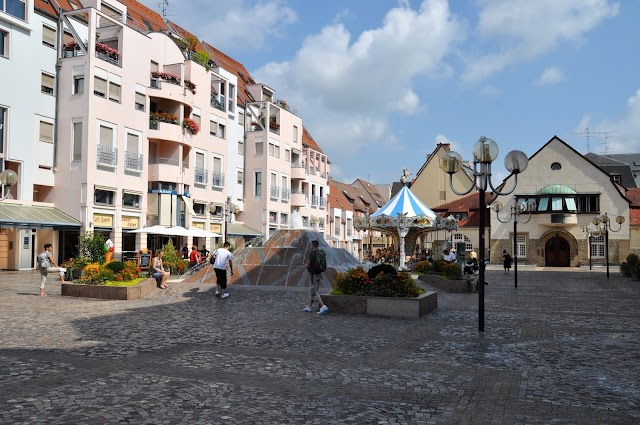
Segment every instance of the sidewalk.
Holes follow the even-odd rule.
[[[301,312],[308,290],[299,288],[233,286],[228,300],[214,298],[212,285],[174,283],[140,301],[108,301],[60,297],[60,286],[49,278],[47,298],[38,297],[38,272],[0,273],[0,423],[77,424],[81,423],[132,424],[439,424],[549,424],[640,424],[640,366],[636,360],[640,347],[640,282],[613,273],[608,280],[602,271],[518,269],[518,289],[513,287],[513,276],[491,268],[486,273],[485,333],[478,333],[478,294],[438,294],[438,309],[419,319],[397,319],[330,314],[322,316]]]

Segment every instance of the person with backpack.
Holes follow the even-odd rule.
[[[216,277],[217,287],[215,294],[215,296],[223,299],[229,297],[230,293],[225,292],[227,285],[227,274],[226,263],[229,262],[231,276],[233,276],[232,254],[229,250],[230,244],[228,241],[223,243],[223,248],[218,248],[209,261],[213,266]]]
[[[48,273],[58,272],[60,277],[61,284],[65,283],[64,276],[66,269],[57,266],[53,258],[52,251],[52,244],[48,243],[44,245],[44,251],[38,255],[37,260],[37,266],[40,271],[41,276],[40,287],[40,296],[46,296],[45,287]]]
[[[312,248],[305,265],[310,275],[310,298],[308,303],[303,310],[305,312],[312,312],[312,306],[317,299],[320,308],[317,314],[322,315],[328,313],[329,309],[323,302],[318,292],[319,290],[322,274],[326,269],[326,255],[325,251],[319,248],[319,243],[316,239],[311,242]]]

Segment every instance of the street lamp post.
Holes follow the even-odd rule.
[[[616,232],[620,231],[625,220],[624,216],[616,216],[616,222],[619,226],[617,230],[613,230],[611,226],[611,222],[606,212],[603,215],[597,216],[593,218],[592,223],[596,226],[598,233],[604,232],[605,236],[605,248],[606,268],[607,278],[609,278],[609,240],[608,235],[609,231]]]
[[[15,185],[18,181],[18,175],[14,171],[9,169],[5,169],[4,171],[0,172],[0,183],[1,187],[0,196],[0,202],[8,197],[10,192],[8,190],[5,194],[5,187],[9,187]]]
[[[508,223],[513,220],[514,228],[513,232],[514,274],[514,287],[517,288],[518,281],[517,268],[518,263],[517,260],[518,253],[517,240],[517,224],[520,223],[525,224],[529,222],[531,218],[531,213],[536,209],[536,202],[529,200],[527,203],[514,201],[514,205],[511,205],[510,218],[506,220],[502,220],[499,216],[499,212],[503,209],[503,204],[499,201],[494,203],[491,208],[496,212],[497,219],[502,223]],[[525,222],[520,219],[520,215],[524,212],[528,212],[528,218]]]
[[[473,166],[474,183],[469,189],[463,192],[458,192],[453,185],[453,175],[462,169],[462,157],[457,152],[451,151],[444,154],[440,160],[440,166],[442,170],[449,174],[449,184],[453,192],[461,196],[468,195],[473,189],[478,189],[479,195],[479,247],[480,251],[479,278],[478,284],[480,288],[479,293],[479,320],[478,328],[480,332],[484,332],[484,304],[485,284],[484,280],[485,272],[485,191],[490,187],[494,193],[504,196],[513,192],[517,185],[517,175],[526,169],[529,161],[525,153],[516,150],[509,152],[506,156],[504,162],[507,169],[514,177],[513,187],[507,192],[498,192],[491,182],[491,163],[497,158],[499,150],[495,141],[482,136],[474,145],[473,150],[474,161]]]
[[[588,238],[588,245],[589,267],[590,272],[592,269],[592,263],[591,242],[594,233],[597,233],[597,230],[593,227],[591,223],[590,222],[588,226],[583,226],[582,228],[582,232],[583,236]]]

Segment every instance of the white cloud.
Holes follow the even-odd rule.
[[[276,97],[283,97],[301,112],[306,126],[330,156],[339,154],[340,158],[346,160],[361,149],[372,149],[376,145],[400,149],[402,145],[390,131],[388,121],[390,112],[401,110],[406,113],[417,113],[427,110],[411,86],[415,79],[448,74],[450,70],[445,61],[450,53],[464,38],[465,26],[449,12],[447,0],[424,0],[417,11],[404,2],[387,13],[380,27],[365,31],[355,38],[342,23],[335,23],[324,27],[319,33],[307,37],[294,57],[289,62],[266,65],[252,73],[257,81],[265,81],[277,91]]]
[[[556,67],[549,67],[544,70],[540,76],[534,83],[535,85],[540,86],[546,86],[555,84],[561,82],[565,80],[565,76],[562,70]]]
[[[476,82],[487,78],[509,66],[526,61],[551,51],[563,41],[580,42],[585,34],[606,19],[616,16],[619,11],[619,4],[612,0],[488,0],[481,0],[481,10],[477,30],[481,42],[486,42],[486,53],[465,56],[467,66],[462,79],[467,82]]]
[[[630,153],[640,151],[640,89],[626,101],[626,108],[622,115],[616,119],[612,120],[605,120],[594,125],[593,130],[600,132],[600,139],[601,143],[605,143],[605,138],[608,137],[607,146],[607,153]],[[602,153],[604,149],[604,145],[591,150],[593,152]]]

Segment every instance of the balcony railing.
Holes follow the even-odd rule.
[[[276,199],[279,197],[279,187],[277,186],[270,186],[270,197]]]
[[[314,168],[310,168],[309,170],[309,174],[314,175],[316,175],[316,170]]]
[[[179,166],[179,160],[177,159],[153,156],[149,158],[149,164],[164,164],[168,165]]]
[[[149,125],[149,129],[154,130],[158,130],[159,128],[159,123],[156,121],[150,121]]]
[[[212,186],[215,187],[224,187],[224,173],[213,171],[212,174]]]
[[[207,184],[208,180],[208,170],[204,168],[196,167],[194,167],[194,183],[197,184]]]
[[[293,162],[292,160],[291,167],[294,168],[305,168],[305,165],[302,163],[297,161]]]
[[[320,197],[319,200],[319,205],[322,209],[323,208],[326,206],[326,198],[322,197]]]
[[[117,164],[117,148],[109,146],[101,145],[99,144],[97,147],[97,162],[99,165],[116,166]]]
[[[319,200],[319,196],[315,195],[312,195],[311,198],[311,206],[318,206]]]
[[[136,152],[125,151],[125,169],[136,171],[142,171],[143,167],[143,155]]]
[[[283,188],[281,192],[281,199],[284,200],[289,200],[290,198],[290,190],[287,188]]]
[[[100,59],[112,64],[116,66],[120,66],[119,61],[119,54],[111,54],[96,50],[95,56]]]

